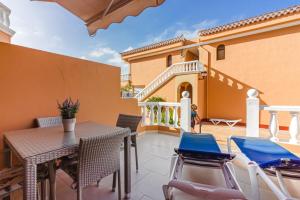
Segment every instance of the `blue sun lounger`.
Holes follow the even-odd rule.
[[[300,158],[295,155],[281,146],[273,142],[268,139],[255,138],[245,137],[239,137],[233,136],[228,139],[228,152],[231,152],[231,141],[233,141],[244,155],[246,161],[248,165],[248,167],[252,189],[252,193],[253,199],[259,199],[260,197],[257,178],[258,174],[262,179],[266,183],[279,199],[293,199],[289,193],[285,185],[283,178],[284,177],[296,179],[300,179]],[[276,176],[280,189],[267,175],[267,174]]]
[[[213,135],[209,134],[201,134],[183,133],[180,143],[179,148],[175,149],[176,155],[175,159],[174,164],[171,170],[170,180],[168,184],[163,186],[164,195],[166,200],[172,199],[172,191],[175,187],[178,190],[203,199],[245,199],[245,198],[232,172],[232,169],[230,165],[230,160],[234,158],[234,155],[225,153],[222,153]],[[195,183],[183,180],[180,180],[183,167],[183,165],[188,165],[196,165],[202,167],[207,167],[218,168],[222,170],[227,188],[197,183]]]

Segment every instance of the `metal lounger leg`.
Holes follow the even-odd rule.
[[[276,170],[276,176],[280,187],[283,192],[283,194],[284,192],[286,196],[291,198],[291,196],[286,187],[281,173],[279,170]]]
[[[249,163],[248,165],[248,169],[251,185],[251,194],[253,195],[251,195],[254,200],[259,200],[260,198],[259,187],[257,177],[257,173],[258,175],[257,171],[258,167],[255,163]]]
[[[233,163],[227,162],[222,165],[222,169],[225,179],[226,183],[228,187],[228,188],[233,189],[234,189],[238,190],[242,192],[242,190],[236,179],[234,170],[232,164]]]
[[[268,186],[275,194],[278,198],[278,199],[282,200],[293,199],[289,197],[282,192],[278,187],[268,176],[261,168],[257,167],[257,173]]]

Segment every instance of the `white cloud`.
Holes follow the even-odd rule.
[[[105,48],[100,48],[96,50],[91,51],[89,54],[90,57],[94,57],[98,58],[103,56],[106,55],[112,55],[116,53],[117,53],[117,52],[108,47],[103,47]]]
[[[193,25],[189,28],[183,29],[179,29],[175,32],[175,36],[185,35],[183,36],[189,39],[196,38],[199,30],[210,28],[217,25],[218,20],[205,20]]]
[[[123,51],[124,52],[129,51],[133,49],[135,49],[131,46],[130,46]]]
[[[128,64],[123,61],[119,52],[109,47],[100,47],[88,53],[88,55],[91,59],[116,66],[120,67],[122,71],[122,73],[127,73],[128,71]],[[130,47],[126,49],[132,49],[132,47]]]
[[[148,39],[144,42],[140,44],[141,47],[150,43],[158,42],[164,40],[182,35],[187,38],[190,39],[196,38],[199,30],[204,29],[210,28],[217,25],[218,24],[218,20],[214,19],[215,20],[204,20],[200,22],[187,27],[184,23],[180,22],[179,22],[172,26],[168,27],[160,33],[159,34],[154,36],[152,35],[148,36]]]
[[[12,43],[24,46],[43,50],[47,51],[58,52],[63,48],[63,40],[60,36],[56,35],[49,34],[46,28],[39,24],[40,22],[37,21],[29,26],[28,21],[17,17],[12,18],[14,23],[13,30],[17,32],[16,33],[12,39]]]

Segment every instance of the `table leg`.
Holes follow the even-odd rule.
[[[25,167],[25,187],[23,188],[24,194],[24,199],[29,200],[36,200],[37,194],[37,165],[32,163],[30,160],[26,160]]]
[[[124,138],[124,165],[125,187],[125,199],[130,199],[131,187],[131,145],[130,136]]]
[[[49,176],[50,192],[50,200],[56,200],[56,172],[55,161],[51,161],[49,162],[48,163],[49,172]]]
[[[8,145],[4,142],[4,148],[3,152],[4,160],[4,165],[7,169],[8,168],[12,167],[12,154],[11,150]]]

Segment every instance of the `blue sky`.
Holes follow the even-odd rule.
[[[122,67],[124,72],[126,72],[126,65],[121,59],[119,53],[125,50],[142,46],[146,44],[166,39],[183,34],[187,37],[195,37],[198,30],[246,18],[267,12],[284,8],[293,5],[300,4],[300,0],[212,0],[208,1],[204,0],[167,0],[161,7],[146,9],[142,14],[137,17],[128,17],[120,24],[113,24],[106,30],[98,30],[96,37],[89,37],[86,29],[82,21],[70,13],[54,3],[46,3],[37,1],[23,0],[0,0],[3,3],[12,10],[11,19],[11,28],[17,32],[11,42],[20,45],[52,52],[109,64]]]

